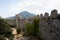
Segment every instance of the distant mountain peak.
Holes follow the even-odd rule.
[[[28,13],[26,12],[30,13],[27,11],[23,11],[19,13]]]
[[[36,15],[27,11],[23,11],[18,14],[20,18],[20,19],[29,18],[34,16]],[[14,19],[15,17],[14,15],[13,17],[9,17],[10,19]]]
[[[20,18],[23,18],[21,19],[32,17],[36,15],[27,11],[23,11],[19,13]]]

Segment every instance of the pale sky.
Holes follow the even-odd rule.
[[[0,0],[0,16],[5,18],[6,17],[13,16],[23,11],[27,11],[32,13],[35,14],[40,14],[40,13],[44,14],[46,12],[50,13],[52,11],[50,10],[57,9],[60,14],[60,7],[59,3],[60,5],[60,0]]]

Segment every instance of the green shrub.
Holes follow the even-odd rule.
[[[19,26],[17,29],[17,33],[18,35],[21,31],[21,28]]]
[[[7,38],[12,39],[14,37],[12,33],[12,31],[10,26],[7,22],[3,21],[5,20],[0,18],[0,40],[4,40],[2,39]]]

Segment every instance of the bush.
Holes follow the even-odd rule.
[[[2,39],[7,38],[12,39],[14,37],[12,33],[12,31],[10,26],[7,22],[3,21],[5,20],[0,18],[0,40],[4,40]]]
[[[19,26],[17,29],[17,33],[18,35],[21,31],[21,28]]]
[[[26,26],[26,34],[29,36],[34,36],[40,40],[42,40],[41,31],[39,29],[39,23],[40,19],[38,18],[36,18],[32,21],[34,22],[30,24],[31,23],[27,23]]]
[[[28,23],[26,25],[26,32],[28,36],[29,36],[33,35],[33,31],[34,31],[32,24]]]

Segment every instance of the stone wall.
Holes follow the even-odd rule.
[[[39,30],[40,29],[42,36],[43,39],[46,40],[60,40],[60,22],[59,18],[60,20],[60,15],[58,14],[57,10],[52,10],[51,13],[51,15],[47,17],[48,14],[45,14],[43,18],[39,20],[41,20],[40,23],[39,27],[40,26]],[[45,15],[46,15],[46,16],[45,17]],[[58,15],[59,15],[59,16],[58,17]]]

